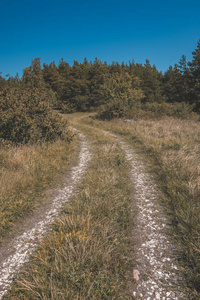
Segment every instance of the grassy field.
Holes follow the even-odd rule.
[[[115,139],[104,133],[100,129],[104,129],[122,136],[139,153],[144,156],[164,193],[162,203],[172,221],[172,235],[175,241],[180,245],[179,258],[191,292],[192,299],[199,299],[200,291],[200,170],[200,123],[193,120],[183,120],[172,118],[164,118],[160,120],[140,120],[129,122],[118,120],[107,122],[98,121],[86,114],[76,114],[69,117],[71,123],[85,134],[92,144],[93,156],[88,172],[79,186],[79,194],[75,195],[64,209],[63,213],[53,226],[53,230],[42,243],[40,247],[13,286],[11,291],[6,295],[5,299],[126,299],[132,299],[132,290],[131,285],[134,262],[133,243],[135,238],[131,236],[131,231],[134,225],[129,174],[129,167],[125,161],[124,155]]]
[[[77,126],[90,139],[93,150],[93,157],[86,176],[78,188],[80,193],[74,196],[65,208],[63,213],[53,226],[53,230],[44,241],[31,260],[31,264],[26,269],[5,299],[103,299],[132,299],[132,292],[129,283],[132,279],[132,274],[134,254],[131,245],[131,231],[133,227],[133,214],[131,205],[130,188],[128,174],[128,170],[123,153],[115,139],[99,131],[86,126]]]
[[[7,146],[3,145],[0,148],[0,242],[15,222],[32,211],[37,204],[42,201],[42,199],[45,195],[45,189],[50,188],[50,185],[57,184],[60,177],[67,169],[73,161],[74,153],[77,143],[76,138],[74,141],[70,143],[60,140],[53,143],[44,143],[36,145]]]
[[[131,122],[125,122],[122,120],[117,120],[109,122],[96,121],[95,119],[89,118],[84,120],[85,123],[114,132],[121,135],[130,143],[148,158],[151,163],[152,172],[157,175],[157,180],[164,192],[165,196],[162,200],[164,205],[167,209],[173,224],[172,233],[176,242],[180,243],[180,263],[187,279],[188,286],[194,291],[194,299],[199,299],[200,287],[200,122],[192,120],[183,120],[172,118],[164,118],[160,120],[139,120]]]

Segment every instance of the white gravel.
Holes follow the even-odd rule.
[[[49,210],[44,212],[41,216],[39,222],[35,223],[32,229],[25,232],[19,236],[14,238],[9,245],[8,252],[12,253],[3,260],[0,265],[0,300],[7,290],[8,290],[15,275],[23,264],[28,261],[30,255],[36,248],[38,244],[38,241],[41,241],[44,235],[48,230],[49,226],[53,221],[59,214],[64,203],[68,201],[73,192],[75,187],[82,177],[86,170],[89,161],[91,156],[87,142],[85,140],[85,136],[79,133],[80,141],[80,149],[79,158],[77,166],[73,167],[71,171],[67,185],[62,189],[58,191],[57,195],[53,201]]]
[[[168,234],[168,230],[169,222],[166,217],[163,208],[160,204],[161,193],[151,175],[147,173],[144,163],[136,152],[127,144],[119,139],[119,137],[112,135],[120,144],[125,153],[126,158],[131,167],[131,180],[133,184],[134,201],[136,201],[136,208],[137,212],[135,218],[135,229],[133,233],[133,237],[135,240],[135,250],[137,267],[133,271],[133,278],[136,280],[133,288],[133,295],[135,299],[148,300],[158,299],[163,300],[179,300],[188,299],[183,288],[183,279],[180,274],[175,253],[175,247],[172,243]]]
[[[161,193],[153,179],[146,171],[144,163],[136,152],[127,144],[114,135],[112,135],[120,144],[131,167],[131,178],[134,190],[134,200],[136,204],[137,213],[135,217],[136,226],[133,235],[136,242],[135,250],[137,266],[133,271],[133,277],[137,280],[133,285],[133,295],[135,299],[148,300],[177,300],[188,299],[183,289],[183,285],[179,281],[179,270],[174,249],[167,232],[168,226],[168,221],[164,214],[163,207],[159,204]],[[88,145],[85,140],[84,135],[80,134],[81,146],[78,165],[71,170],[70,179],[67,185],[62,189],[58,191],[58,195],[53,201],[50,209],[41,216],[41,220],[34,225],[32,229],[15,238],[12,242],[13,251],[0,265],[0,300],[11,284],[12,279],[26,261],[28,261],[29,255],[33,252],[53,221],[59,214],[64,203],[68,201],[73,192],[75,187],[85,172],[91,156]]]

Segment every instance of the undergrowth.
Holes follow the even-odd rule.
[[[129,285],[132,279],[133,259],[131,240],[131,235],[133,215],[131,201],[129,180],[124,155],[116,140],[104,134],[97,130],[93,130],[85,125],[80,128],[90,138],[93,144],[93,157],[87,173],[78,187],[78,194],[74,195],[71,200],[66,206],[60,218],[54,223],[52,231],[42,243],[37,252],[33,255],[29,264],[19,277],[8,294],[4,296],[4,299],[106,299],[132,299],[132,291]]]

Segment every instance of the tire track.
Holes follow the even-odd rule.
[[[164,213],[163,208],[159,203],[162,195],[155,182],[145,169],[144,163],[139,156],[132,148],[118,137],[116,135],[110,134],[112,136],[119,142],[125,153],[126,160],[127,160],[131,167],[131,180],[133,184],[136,214],[135,219],[135,228],[133,234],[133,238],[135,242],[135,250],[137,267],[133,271],[133,278],[135,282],[133,290],[133,295],[135,299],[148,300],[178,300],[189,299],[184,290],[184,281],[178,267],[175,247],[172,243],[169,237],[169,227],[170,225]]]
[[[74,190],[79,181],[80,181],[86,170],[91,157],[91,154],[89,150],[89,146],[85,139],[85,136],[79,132],[80,144],[80,150],[79,154],[78,163],[76,167],[72,167],[64,188],[56,191],[56,196],[46,208],[41,212],[37,215],[32,217],[33,221],[27,220],[27,224],[24,225],[25,231],[21,235],[14,238],[10,241],[8,245],[0,248],[0,300],[9,288],[13,280],[15,280],[14,276],[20,269],[23,264],[28,261],[30,254],[37,248],[38,244],[44,236],[44,234],[48,232],[50,226],[61,211],[63,204],[68,201]],[[31,229],[30,227],[31,222]]]

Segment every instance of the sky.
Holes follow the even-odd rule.
[[[14,77],[17,72],[22,76],[24,68],[30,66],[32,60],[37,57],[41,57],[41,63],[48,64],[54,60],[57,65],[62,58],[72,66],[74,59],[82,63],[85,57],[90,61],[94,61],[96,57],[100,60],[109,63],[118,61],[119,63],[133,61],[144,64],[146,59],[156,66],[159,71],[165,72],[169,66],[178,63],[182,55],[186,55],[188,61],[192,61],[192,53],[195,49],[200,38],[200,0],[99,0],[0,0],[0,71],[3,77],[7,74]]]

